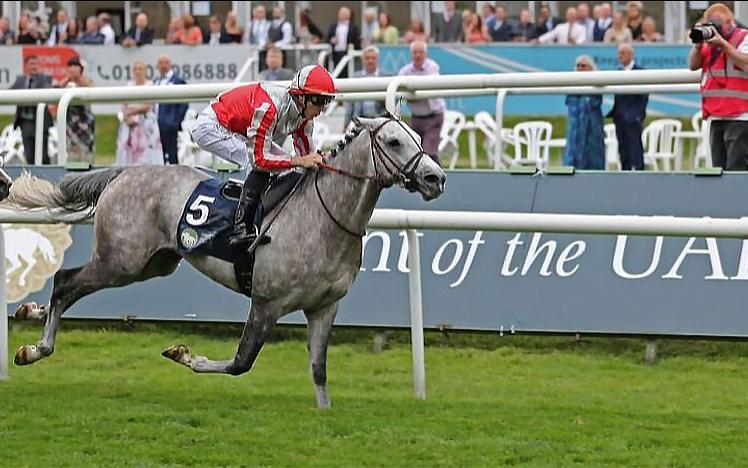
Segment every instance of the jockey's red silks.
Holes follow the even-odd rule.
[[[720,117],[735,117],[748,111],[748,73],[738,66],[734,62],[725,52],[706,43],[701,47],[702,79],[701,85],[702,103],[702,117],[706,118],[711,116]],[[748,33],[748,29],[734,28],[726,40],[737,49]]]
[[[288,93],[287,88],[268,86],[259,83],[235,87],[220,94],[211,105],[219,124],[231,132],[248,137],[252,143],[250,150],[254,166],[264,170],[281,170],[291,168],[290,155],[280,155],[272,150],[274,135],[278,129],[287,126],[286,119],[296,118],[288,113]],[[297,154],[301,156],[308,154],[313,126],[307,119],[300,119],[300,123],[291,133]]]

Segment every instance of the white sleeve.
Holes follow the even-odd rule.
[[[577,44],[585,43],[587,40],[587,36],[586,29],[582,26],[580,24],[580,27],[576,28],[576,32],[574,38]]]
[[[291,23],[286,21],[282,26],[282,39],[274,44],[277,46],[283,46],[290,45],[292,41],[293,33]]]
[[[538,39],[540,43],[551,43],[556,41],[558,32],[558,26],[555,27],[555,28],[540,36]]]

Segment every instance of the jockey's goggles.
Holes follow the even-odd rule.
[[[313,95],[309,95],[308,98],[309,102],[316,106],[324,107],[330,104],[335,97],[327,95],[321,95],[315,94]]]

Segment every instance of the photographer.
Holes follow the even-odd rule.
[[[702,97],[702,116],[711,121],[710,140],[713,166],[732,171],[748,171],[748,73],[748,41],[745,40],[748,30],[737,27],[731,11],[723,4],[714,4],[705,11],[702,22],[694,26],[690,36],[695,45],[689,53],[689,68],[693,70],[702,69],[701,93]]]

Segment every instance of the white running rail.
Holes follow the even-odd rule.
[[[393,209],[376,209],[368,226],[374,229],[406,229],[409,242],[408,259],[410,270],[409,275],[414,391],[416,398],[423,399],[426,395],[420,251],[417,230],[466,230],[624,235],[656,235],[682,237],[748,238],[748,218],[700,218],[653,216],[514,213],[434,211],[412,211]],[[81,215],[67,216],[45,210],[21,212],[0,210],[0,223],[14,223],[91,222],[82,219]],[[0,379],[7,379],[9,362],[7,324],[7,304],[5,294],[5,267],[2,261],[0,268]],[[4,258],[4,238],[0,224],[0,258]]]

